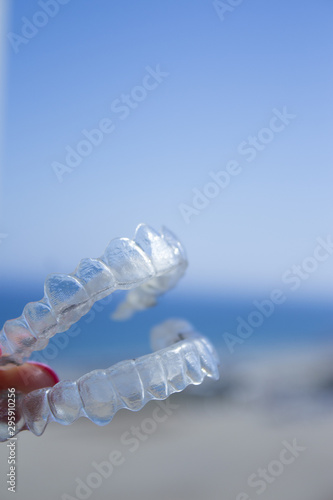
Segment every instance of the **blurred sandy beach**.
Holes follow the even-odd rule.
[[[322,418],[315,423],[305,421],[272,427],[260,413],[252,413],[240,408],[227,408],[222,403],[212,402],[208,410],[200,404],[192,405],[175,398],[180,407],[164,422],[160,423],[153,434],[142,433],[147,439],[140,442],[138,449],[131,453],[130,447],[121,443],[121,436],[131,431],[132,426],[141,426],[144,419],[151,418],[154,404],[150,404],[143,413],[120,413],[108,427],[99,428],[82,419],[73,426],[64,428],[55,424],[49,426],[41,439],[29,433],[22,433],[18,442],[18,486],[15,498],[28,500],[74,498],[94,498],[183,500],[205,499],[216,500],[232,500],[248,497],[239,495],[244,492],[251,498],[257,498],[256,488],[248,486],[249,477],[278,458],[286,440],[291,445],[295,439],[297,445],[305,448],[292,464],[286,465],[281,475],[272,482],[260,496],[264,499],[277,500],[288,498],[295,500],[331,500],[333,496],[332,458],[333,438],[333,423],[331,417]],[[121,452],[122,464],[116,465],[108,478],[102,478],[92,463],[110,462],[108,457],[115,451]],[[2,476],[1,499],[13,498],[13,494],[5,491],[4,476],[6,449],[3,445],[1,451]],[[77,477],[91,487],[78,489],[80,497],[75,490],[78,485]],[[93,488],[96,480],[99,487]]]
[[[324,354],[315,361],[313,354],[306,363],[306,354],[299,360],[288,364],[285,357],[261,364],[243,365],[215,384],[211,382],[175,395],[164,403],[151,402],[139,413],[120,411],[108,426],[98,427],[83,418],[70,427],[50,424],[42,437],[38,438],[27,432],[20,433],[17,443],[18,464],[16,498],[27,500],[88,498],[99,499],[193,500],[205,498],[211,500],[247,500],[259,497],[266,500],[280,500],[285,497],[294,500],[333,500],[333,448],[332,389],[329,384],[332,365]],[[13,493],[6,492],[5,480],[7,449],[5,443],[0,447],[1,475],[1,499],[13,498]],[[284,370],[279,370],[279,360],[283,359]]]

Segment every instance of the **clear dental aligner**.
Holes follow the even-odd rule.
[[[190,324],[182,320],[169,320],[154,328],[151,335],[151,342],[153,349],[160,349],[153,353],[133,360],[123,361],[105,370],[95,370],[83,376],[76,381],[61,381],[52,387],[36,390],[23,397],[19,410],[22,415],[21,429],[26,428],[38,436],[43,433],[47,424],[54,421],[67,426],[80,417],[85,417],[99,425],[104,425],[110,422],[117,411],[123,408],[138,412],[149,400],[163,400],[173,393],[182,391],[190,384],[199,385],[206,376],[217,380],[219,376],[217,354],[208,340],[194,331]]]
[[[114,319],[126,319],[136,311],[144,309],[155,304],[158,296],[173,287],[184,273],[187,266],[187,261],[184,249],[175,236],[164,227],[160,233],[141,223],[136,230],[134,239],[118,238],[111,241],[101,257],[83,259],[72,274],[51,274],[45,279],[43,300],[26,304],[20,317],[6,322],[0,333],[0,345],[3,361],[20,363],[34,351],[45,348],[51,337],[60,332],[64,332],[90,310],[94,303],[117,290],[129,290],[125,302],[120,305],[113,315]]]

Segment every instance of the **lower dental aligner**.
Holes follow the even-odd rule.
[[[114,319],[126,319],[136,311],[145,309],[155,304],[158,296],[173,287],[184,273],[187,266],[187,261],[184,249],[175,236],[164,227],[160,233],[141,223],[136,230],[134,239],[118,238],[111,241],[101,257],[83,259],[72,274],[51,274],[45,279],[43,300],[26,304],[20,317],[6,322],[0,333],[0,345],[2,356],[13,362],[20,363],[34,351],[44,349],[53,335],[67,330],[92,308],[94,303],[117,290],[129,290],[125,302],[120,305],[113,315]]]
[[[153,349],[160,349],[155,352],[133,360],[129,360],[118,363],[105,370],[95,370],[83,376],[76,381],[62,381],[50,388],[39,389],[28,394],[23,398],[20,408],[23,418],[23,425],[38,436],[43,433],[47,424],[54,421],[68,426],[80,417],[85,417],[99,425],[105,425],[111,421],[116,412],[123,408],[138,412],[149,400],[163,400],[173,393],[182,391],[190,384],[199,385],[206,376],[216,380],[219,378],[217,354],[208,340],[194,331],[190,324],[182,320],[169,320],[153,329],[151,339]]]

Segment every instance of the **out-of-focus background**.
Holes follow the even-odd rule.
[[[27,302],[42,298],[44,278],[50,272],[72,273],[81,258],[101,255],[111,237],[132,236],[137,224],[143,221],[158,229],[163,223],[179,236],[188,251],[190,265],[184,278],[155,308],[137,315],[127,323],[111,323],[110,314],[121,297],[117,293],[99,303],[68,333],[55,338],[34,358],[52,365],[64,379],[148,352],[150,327],[169,317],[185,317],[215,343],[221,358],[221,381],[192,388],[173,398],[162,424],[153,421],[155,402],[138,414],[119,413],[108,427],[98,428],[83,420],[67,428],[51,424],[41,439],[24,432],[18,438],[18,499],[110,498],[242,500],[255,499],[332,500],[333,423],[333,323],[332,300],[333,243],[331,220],[332,179],[332,3],[326,0],[315,2],[217,0],[213,1],[123,2],[63,0],[1,1],[0,101],[1,117],[0,226],[0,322],[19,316]],[[10,498],[6,483],[7,449],[3,443],[0,452],[1,467],[0,498]],[[115,453],[118,465],[110,466]]]

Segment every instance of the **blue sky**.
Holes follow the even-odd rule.
[[[257,290],[263,293],[279,285],[283,273],[313,254],[317,238],[331,234],[332,184],[332,2],[244,0],[221,20],[212,1],[122,2],[71,0],[59,7],[53,18],[35,13],[44,11],[36,0],[17,0],[11,4],[1,41],[6,55],[6,63],[1,73],[5,85],[4,144],[2,155],[0,233],[5,234],[0,243],[2,283],[42,283],[48,272],[71,272],[82,257],[101,255],[111,237],[132,235],[138,222],[147,222],[157,229],[164,223],[181,238],[189,254],[190,266],[182,287],[187,290],[209,290],[245,292]],[[185,222],[180,206],[193,207],[193,189],[203,190],[211,180],[209,172],[225,171],[229,161],[237,161],[241,173],[230,177],[230,183]],[[96,129],[104,119],[110,120],[113,127],[74,169],[65,163],[66,148],[77,149],[84,136],[82,131]],[[302,283],[301,292],[309,296],[328,295],[332,283],[333,255]],[[272,118],[284,109],[294,117],[278,131],[269,131]],[[12,34],[23,36],[27,20],[46,24],[36,29],[33,37],[14,43]],[[238,149],[242,143],[244,149],[253,136],[262,138],[252,160]],[[68,167],[59,182],[53,167],[56,161]],[[145,76],[158,67],[162,75],[158,81]],[[128,102],[126,114],[115,111],[120,102]],[[149,90],[141,87],[148,82]]]

